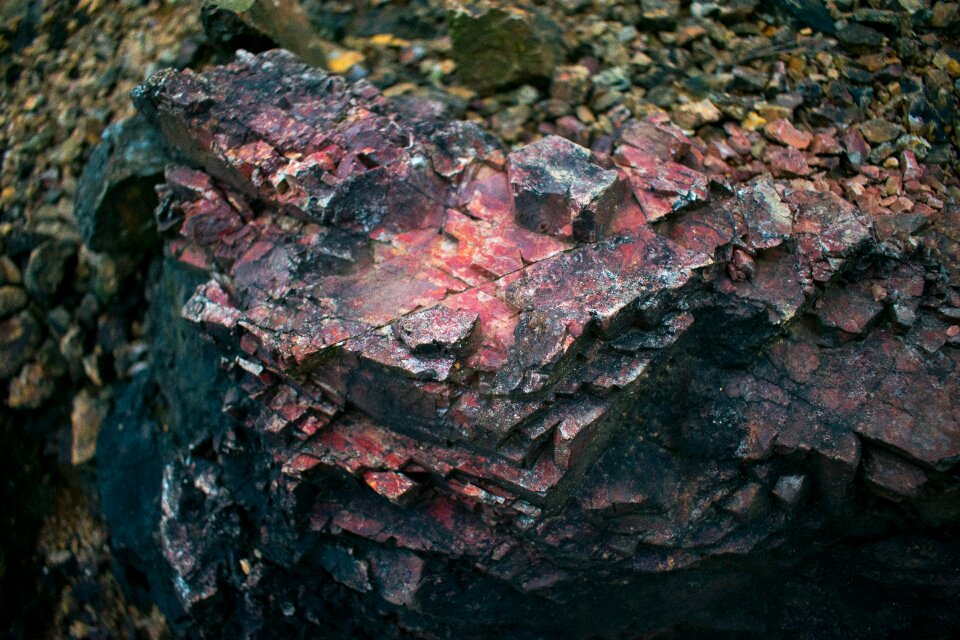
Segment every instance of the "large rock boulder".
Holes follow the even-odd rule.
[[[154,377],[126,395],[102,435],[104,499],[122,561],[142,574],[177,630],[194,637],[644,637],[651,634],[863,638],[906,633],[950,634],[957,624],[960,494],[956,473],[960,442],[956,272],[936,240],[956,236],[955,215],[912,225],[892,214],[881,219],[845,198],[841,174],[786,181],[704,156],[702,144],[661,118],[630,123],[618,133],[611,158],[551,139],[508,155],[473,125],[406,121],[369,85],[322,74],[281,52],[270,52],[202,73],[162,71],[137,90],[136,104],[190,160],[167,170],[158,213],[165,236],[166,267],[153,288]],[[143,505],[136,519],[123,520],[132,504]]]

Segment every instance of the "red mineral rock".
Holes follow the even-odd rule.
[[[725,603],[727,585],[753,571],[736,563],[783,547],[811,554],[824,523],[854,511],[912,504],[923,512],[957,506],[955,463],[960,457],[960,358],[942,317],[957,317],[955,227],[927,226],[882,201],[893,168],[851,179],[806,161],[840,152],[830,133],[806,134],[779,120],[764,132],[788,147],[769,147],[765,164],[749,160],[750,134],[733,127],[717,154],[661,117],[630,122],[616,133],[610,158],[553,135],[508,154],[474,124],[407,121],[369,84],[324,75],[281,52],[268,52],[200,73],[163,71],[138,88],[136,104],[194,164],[168,169],[159,209],[169,262],[201,275],[182,315],[216,343],[230,422],[168,465],[162,491],[165,580],[197,629],[213,624],[217,591],[256,626],[296,613],[300,625],[327,606],[284,576],[324,586],[326,602],[341,602],[367,621],[393,615],[401,627],[429,637],[470,636],[506,623],[538,637],[666,628],[706,602]],[[265,558],[248,578],[213,580],[217,543]],[[663,576],[695,574],[708,584],[692,600],[676,593]],[[842,137],[851,164],[867,163],[866,142],[853,128]],[[639,605],[647,596],[672,605],[654,613]],[[167,345],[171,364],[193,357]],[[918,179],[921,171],[908,162],[903,179]]]
[[[787,120],[781,118],[771,122],[767,123],[764,128],[765,135],[772,140],[781,144],[801,150],[807,149],[813,140],[813,136],[809,133],[798,130]]]

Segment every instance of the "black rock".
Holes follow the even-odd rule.
[[[773,0],[765,5],[803,25],[832,36],[835,32],[834,23],[822,0]]]
[[[8,378],[16,374],[22,364],[31,357],[40,339],[40,328],[28,311],[22,312],[0,323],[0,379]]]
[[[24,283],[27,290],[33,297],[43,301],[50,299],[56,293],[64,279],[67,262],[76,253],[76,246],[69,241],[51,239],[44,242],[35,248],[31,253],[24,275]]]
[[[731,22],[744,20],[752,14],[760,3],[759,0],[727,0],[717,5],[716,9],[719,19],[724,22]]]
[[[527,81],[545,81],[552,76],[553,69],[564,62],[564,50],[562,32],[555,22],[543,12],[533,7],[513,6],[507,3],[493,6],[476,2],[460,2],[451,9],[448,18],[453,48],[452,55],[457,64],[458,74],[468,84],[482,90],[511,85]]]
[[[851,66],[844,68],[843,73],[844,77],[852,82],[859,84],[871,84],[874,80],[874,74],[866,70]]]
[[[240,18],[235,12],[226,9],[220,8],[213,4],[204,4],[200,13],[203,29],[209,43],[216,53],[223,54],[230,57],[238,49],[243,49],[255,53],[278,47],[268,36]]]
[[[657,29],[671,27],[675,25],[680,13],[680,4],[679,0],[641,0],[640,4],[641,8],[642,25]]]
[[[743,66],[738,66],[733,69],[732,73],[733,79],[729,88],[734,91],[738,91],[759,92],[764,90],[769,79],[768,74],[762,71]]]
[[[857,10],[853,13],[853,17],[857,22],[875,25],[882,29],[893,31],[903,25],[905,16],[902,12],[887,10],[883,10],[862,8]]]
[[[853,53],[869,53],[877,51],[883,44],[884,37],[882,33],[874,29],[858,23],[853,23],[836,32],[836,37],[842,46]]]
[[[821,85],[815,81],[811,80],[806,80],[801,82],[798,88],[803,98],[803,105],[810,107],[817,107],[822,103],[823,95],[823,89]]]
[[[153,215],[158,200],[153,187],[162,180],[164,167],[174,161],[175,156],[160,133],[139,114],[131,118],[111,126],[105,131],[102,142],[95,148],[78,184],[74,214],[86,245],[93,250],[120,253],[138,253],[152,245],[157,239]]]

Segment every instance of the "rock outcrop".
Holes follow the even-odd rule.
[[[181,631],[202,637],[630,637],[695,635],[860,637],[918,629],[937,637],[957,625],[960,422],[959,209],[927,198],[932,188],[886,196],[889,180],[929,184],[937,177],[906,157],[902,168],[856,171],[829,130],[806,137],[792,127],[771,127],[771,157],[753,161],[744,131],[728,126],[727,138],[703,144],[661,117],[626,123],[604,154],[552,136],[509,153],[476,125],[401,116],[371,85],[325,75],[276,50],[202,73],[161,71],[138,89],[135,103],[190,163],[168,167],[156,217],[166,240],[163,272],[152,289],[153,368],[128,391],[102,435],[98,454],[117,555]]]

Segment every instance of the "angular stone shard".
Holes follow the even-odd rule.
[[[462,351],[474,333],[479,317],[478,313],[455,311],[445,307],[431,307],[404,317],[397,323],[400,339],[415,353],[429,353],[439,351],[458,353]]]
[[[881,449],[871,450],[864,464],[865,479],[869,486],[880,495],[899,501],[905,498],[917,498],[928,478],[923,470],[907,463],[900,458]]]
[[[508,174],[517,215],[521,225],[534,231],[573,238],[579,241],[595,241],[603,236],[615,213],[619,209],[623,195],[622,184],[617,172],[605,169],[595,162],[590,151],[558,136],[548,136],[508,155]]]
[[[772,490],[773,494],[785,503],[792,506],[797,504],[802,498],[807,486],[807,478],[803,475],[784,475],[777,480]]]
[[[610,158],[552,136],[508,154],[474,125],[410,121],[370,85],[325,75],[282,52],[268,52],[200,73],[164,71],[139,88],[136,102],[191,165],[168,167],[157,213],[165,241],[165,273],[152,291],[159,399],[145,380],[137,401],[143,428],[129,429],[131,409],[104,427],[101,437],[140,452],[144,437],[160,443],[163,472],[137,474],[137,504],[154,505],[138,535],[117,540],[182,632],[208,636],[227,623],[250,635],[294,635],[417,635],[421,637],[667,635],[689,623],[723,630],[747,628],[728,602],[765,588],[772,599],[749,615],[758,635],[780,629],[783,611],[842,610],[852,629],[877,615],[876,599],[833,590],[832,571],[860,541],[837,542],[852,522],[913,558],[912,531],[897,509],[910,509],[921,527],[960,523],[957,317],[960,304],[948,239],[959,237],[951,210],[924,225],[879,227],[893,215],[878,195],[898,170],[876,167],[854,178],[825,170],[818,159],[841,151],[778,123],[766,134],[789,144],[765,165],[749,154],[761,134],[728,127],[727,138],[708,146],[659,116],[627,123],[614,136]],[[36,343],[16,315],[8,321],[6,378],[32,357]],[[848,567],[853,591],[874,585],[856,562]],[[865,164],[853,139],[843,137],[851,162]],[[103,468],[114,484],[130,467]]]

